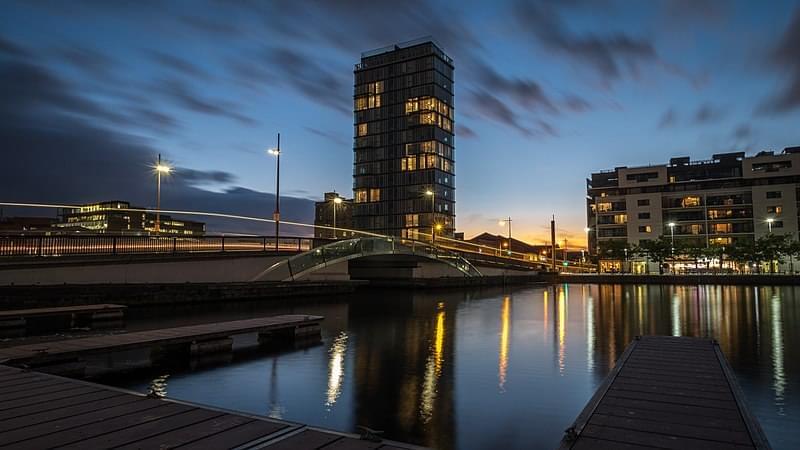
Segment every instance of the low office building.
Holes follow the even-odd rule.
[[[511,245],[511,250],[515,253],[525,254],[526,259],[535,260],[544,260],[550,258],[552,252],[552,248],[550,244],[538,245],[530,244],[512,237],[510,241],[508,237],[485,232],[465,241],[472,244],[478,245],[496,250],[498,254],[509,251],[509,242]],[[560,248],[557,244],[557,257],[562,257]]]
[[[800,147],[789,147],[778,153],[766,151],[747,157],[744,152],[714,154],[710,160],[691,161],[689,157],[672,158],[668,164],[640,167],[618,167],[612,170],[593,173],[587,181],[587,225],[590,250],[595,254],[603,241],[623,241],[631,245],[665,236],[680,244],[699,246],[719,245],[724,247],[740,240],[754,240],[769,233],[798,235],[798,193],[800,189]],[[626,270],[636,272],[652,271],[645,261],[631,260]],[[623,269],[623,261],[601,261],[601,271],[617,271]]]
[[[344,198],[335,192],[326,192],[324,195],[324,200],[320,202],[315,202],[315,207],[314,238],[349,238],[354,237],[353,226],[353,200]]]
[[[60,219],[53,227],[66,232],[105,233],[130,234],[147,234],[156,232],[156,214],[151,212],[139,211],[145,208],[132,207],[129,202],[121,201],[108,201],[82,205],[77,208],[65,208],[61,210]],[[187,220],[180,220],[161,213],[159,220],[159,234],[181,236],[201,236],[205,234],[205,223]]]

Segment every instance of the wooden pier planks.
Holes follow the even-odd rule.
[[[100,353],[156,345],[174,345],[228,337],[232,335],[253,332],[263,332],[286,328],[303,327],[317,325],[324,319],[320,316],[300,315],[282,315],[276,316],[172,328],[84,338],[0,348],[0,363],[9,365],[30,363],[55,358],[67,358],[83,354]]]
[[[29,449],[52,448],[88,448],[97,449],[114,448],[137,449],[152,448],[209,449],[239,448],[294,449],[314,448],[337,449],[412,449],[417,447],[390,441],[376,442],[362,441],[351,435],[313,428],[299,424],[166,399],[152,398],[128,391],[0,365],[0,435],[0,448]]]
[[[634,340],[626,349],[612,370],[562,440],[560,449],[635,449],[656,448],[679,449],[769,449],[769,444],[760,427],[745,405],[743,395],[727,362],[715,341],[708,339],[659,336],[646,336]]]

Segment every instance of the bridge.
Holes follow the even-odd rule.
[[[366,279],[398,276],[408,278],[477,278],[487,276],[504,276],[527,275],[552,269],[553,261],[541,255],[520,253],[440,236],[420,234],[420,240],[404,239],[355,230],[345,230],[358,237],[344,240],[323,239],[306,236],[280,236],[222,235],[190,236],[92,234],[20,233],[0,234],[0,285],[122,283],[171,283],[297,281]],[[272,219],[193,211],[160,210],[161,213],[213,216],[273,223]],[[576,261],[566,262],[556,259],[555,264],[560,270],[589,271],[591,267]],[[0,205],[63,208],[72,205],[48,205],[0,203]],[[295,222],[281,221],[286,225],[309,228],[330,228]]]

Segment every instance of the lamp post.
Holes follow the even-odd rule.
[[[772,225],[774,221],[774,218],[767,218],[766,221],[768,225],[768,229],[769,233],[772,233]]]
[[[333,200],[333,231],[334,239],[337,239],[336,220],[336,215],[337,205],[341,204],[343,200],[342,199],[342,198],[337,196]]]
[[[273,214],[273,219],[275,223],[275,252],[279,251],[280,202],[280,195],[279,191],[280,185],[280,156],[281,152],[280,147],[280,132],[277,135],[277,147],[268,150],[268,153],[276,157],[276,185],[275,210]]]
[[[512,246],[512,235],[511,231],[512,219],[510,216],[504,219],[503,219],[498,222],[498,225],[502,226],[507,225],[508,229],[508,254],[511,255],[512,251],[511,244]]]
[[[435,237],[437,226],[435,218],[435,192],[433,189],[425,190],[425,195],[431,197],[431,229],[432,245],[436,246],[435,245]]]
[[[668,225],[670,227],[671,235],[671,255],[675,256],[674,255],[674,228],[676,224],[673,222],[669,222]]]
[[[155,169],[157,176],[157,205],[156,209],[155,232],[158,233],[160,232],[160,201],[161,183],[161,179],[162,173],[166,175],[171,172],[171,168],[165,164],[162,164],[160,153],[158,156],[157,166],[156,164]]]

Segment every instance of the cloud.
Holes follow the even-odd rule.
[[[175,177],[176,177],[189,184],[195,185],[202,184],[229,184],[236,181],[235,175],[224,171],[204,171],[180,167],[175,169]]]
[[[612,81],[621,78],[624,68],[635,74],[640,63],[657,61],[657,53],[652,43],[646,39],[632,37],[622,33],[616,33],[604,35],[587,35],[579,36],[571,33],[562,22],[557,8],[550,4],[518,1],[515,5],[514,15],[525,31],[531,34],[546,48],[565,55],[580,63],[592,67],[605,81]]]
[[[658,129],[662,129],[674,126],[677,120],[677,115],[673,108],[670,108],[664,112],[661,117],[658,124]]]
[[[157,63],[164,67],[182,74],[197,79],[209,79],[210,77],[206,72],[195,65],[181,58],[155,50],[148,51],[148,56]]]
[[[769,63],[788,78],[781,90],[762,103],[758,111],[764,113],[785,113],[800,108],[800,8],[796,9],[784,34],[768,55]]]
[[[41,66],[27,61],[0,61],[0,115],[0,141],[4,143],[0,152],[3,163],[3,175],[0,179],[0,191],[6,201],[74,204],[111,199],[124,199],[141,206],[152,206],[155,198],[154,180],[150,166],[159,150],[128,134],[119,133],[94,118],[106,112],[90,100],[76,96],[70,85]],[[222,192],[210,192],[193,186],[200,183],[226,184],[235,181],[232,175],[217,171],[205,172],[184,167],[162,185],[162,204],[164,208],[223,212],[264,217],[274,202],[274,195],[234,186]],[[313,202],[285,196],[282,200],[282,211],[287,220],[306,222],[313,220]],[[235,229],[242,232],[271,233],[271,226],[264,223],[225,224],[209,219],[210,229]]]
[[[28,56],[28,52],[20,46],[13,42],[0,37],[0,53],[9,56],[19,57],[23,57]]]
[[[174,132],[180,127],[180,123],[177,119],[170,115],[146,106],[134,106],[127,109],[127,122],[132,125],[151,130],[164,133],[170,133]]]
[[[463,138],[468,139],[474,139],[478,137],[477,133],[471,128],[465,125],[457,125],[456,135]]]
[[[748,124],[744,123],[737,126],[733,131],[733,136],[738,140],[743,140],[748,138],[752,136],[753,132],[751,126]]]
[[[526,137],[530,137],[534,134],[532,130],[521,125],[517,116],[506,104],[495,96],[486,91],[480,90],[476,91],[472,91],[470,99],[476,106],[475,110],[481,115],[489,119],[504,125],[514,128]]]
[[[544,109],[551,112],[557,112],[557,109],[543,91],[540,85],[533,80],[523,79],[506,78],[498,73],[492,68],[485,64],[479,64],[477,72],[485,87],[493,92],[503,93],[523,107],[530,109]]]
[[[233,37],[241,35],[240,29],[230,23],[226,22],[218,21],[195,15],[180,16],[179,21],[188,27],[196,31],[199,31],[214,35],[225,37]]]
[[[706,103],[698,107],[693,117],[695,124],[703,124],[715,122],[719,120],[724,117],[725,113],[724,111],[720,109],[715,107],[708,103]]]
[[[62,46],[55,50],[55,54],[60,58],[87,74],[96,78],[101,79],[109,80],[113,78],[113,72],[116,68],[117,64],[113,59],[102,53],[96,50],[76,45]]]
[[[256,120],[236,111],[241,108],[225,100],[208,99],[201,96],[190,88],[188,84],[174,79],[170,79],[161,82],[156,85],[155,89],[172,102],[188,110],[208,115],[228,118],[236,121],[243,125],[252,126],[257,124]]]
[[[566,108],[574,112],[585,112],[591,110],[592,108],[591,104],[586,100],[582,98],[575,95],[568,95],[564,102]]]
[[[329,140],[335,144],[339,146],[347,147],[349,151],[353,143],[347,139],[339,134],[339,133],[320,130],[315,128],[306,126],[305,129],[311,133]]]

